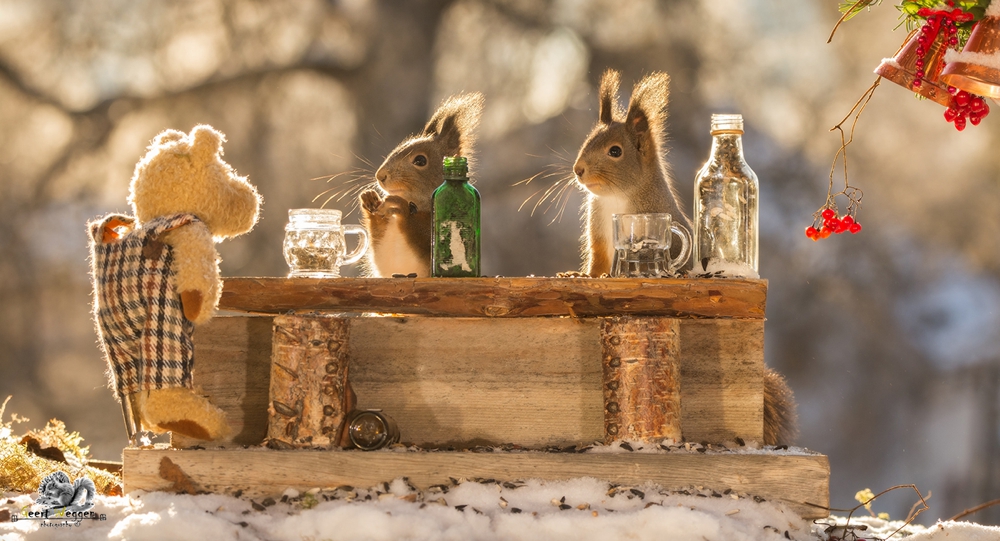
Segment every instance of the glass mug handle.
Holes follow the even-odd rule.
[[[672,275],[677,269],[686,264],[691,254],[691,235],[687,228],[680,223],[673,223],[670,228],[671,232],[681,239],[681,251],[677,258],[668,264],[667,272]],[[669,249],[665,254],[669,260]]]
[[[358,261],[365,253],[369,246],[369,237],[367,231],[363,226],[357,225],[343,225],[344,234],[355,234],[359,235],[358,244],[353,252],[346,255],[342,263],[344,265],[352,264]]]

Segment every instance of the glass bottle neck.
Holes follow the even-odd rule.
[[[730,153],[736,152],[741,159],[743,157],[742,136],[741,132],[734,131],[728,132],[721,132],[713,133],[713,137],[711,151],[712,155],[717,155],[723,152]]]

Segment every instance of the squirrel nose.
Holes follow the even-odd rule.
[[[574,165],[574,169],[573,169],[575,174],[578,178],[582,178],[585,172],[585,167],[581,164],[577,163],[579,164]]]
[[[381,183],[384,183],[388,176],[388,174],[384,169],[380,168],[380,169],[376,171],[375,176],[376,180]]]

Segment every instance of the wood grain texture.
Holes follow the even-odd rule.
[[[763,381],[764,359],[764,322],[760,320],[683,320],[681,326],[681,387],[682,391],[681,412],[684,438],[689,441],[727,442],[739,437],[747,441],[763,441]]]
[[[230,450],[154,450],[126,449],[123,454],[125,492],[176,490],[176,483],[170,480],[182,474],[198,492],[233,493],[239,489],[245,497],[277,496],[290,487],[302,491],[314,488],[331,488],[342,485],[369,487],[404,476],[418,489],[449,482],[449,478],[489,478],[501,480],[539,479],[556,480],[590,477],[625,485],[636,485],[651,481],[671,490],[697,485],[721,491],[729,489],[783,502],[805,519],[823,518],[828,512],[814,506],[829,507],[829,463],[826,455],[810,454],[667,453],[661,454],[617,453],[613,454],[525,453],[406,452]],[[168,479],[160,474],[164,459],[168,459],[175,473]]]
[[[220,309],[266,313],[320,310],[461,317],[493,317],[500,318],[546,316],[592,317],[633,314],[693,318],[763,318],[765,313],[767,282],[762,280],[702,279],[645,279],[521,278],[348,278],[326,279],[269,278],[226,278],[220,304]]]
[[[204,325],[197,327],[194,334],[195,349],[194,384],[210,397],[211,401],[225,412],[227,421],[233,433],[225,439],[212,443],[226,445],[258,445],[263,440],[267,425],[267,404],[271,365],[272,317],[215,317]],[[192,439],[178,434],[171,434],[171,444],[176,447],[187,447],[206,444],[203,440]]]
[[[528,447],[583,444],[604,440],[603,375],[601,365],[600,319],[540,318],[534,319],[367,317],[350,319],[350,379],[361,409],[380,408],[398,423],[403,441],[430,446],[513,442]],[[700,320],[680,319],[681,427],[684,440],[699,442],[761,441],[763,434],[763,320]],[[195,333],[196,360],[195,383],[224,410],[239,434],[226,444],[259,445],[266,437],[271,343],[270,316],[233,316],[215,318]],[[205,444],[174,437],[176,447]]]
[[[682,439],[681,422],[680,339],[679,320],[670,318],[635,316],[603,318],[600,325],[602,352],[605,444],[622,439],[631,441],[658,442],[668,438],[677,441]]]
[[[515,443],[528,446],[560,445],[603,440],[599,338],[596,327],[568,319],[514,319],[405,317],[401,318],[352,318],[351,379],[361,409],[380,408],[399,423],[402,441],[425,446],[442,446],[487,443]]]
[[[330,447],[340,444],[346,418],[352,408],[348,377],[349,369],[349,341],[350,323],[346,318],[306,316],[275,316],[270,377],[270,392],[268,438],[293,447]]]

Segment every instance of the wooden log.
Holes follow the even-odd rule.
[[[369,487],[404,476],[417,488],[424,489],[435,484],[447,484],[450,478],[489,478],[499,480],[541,479],[550,481],[589,477],[623,485],[639,485],[650,481],[668,489],[680,489],[695,485],[722,491],[729,489],[784,503],[805,519],[821,518],[829,514],[822,508],[829,506],[829,461],[825,455],[807,453],[748,454],[724,452],[690,453],[555,453],[535,452],[509,453],[349,451],[208,450],[164,450],[124,449],[124,489],[127,494],[138,490],[231,493],[241,491],[244,497],[277,496],[290,487],[303,492],[312,488],[331,488],[343,485]]]
[[[698,279],[660,279],[502,278],[420,278],[416,279],[364,278],[313,279],[309,278],[226,278],[219,308],[247,312],[280,313],[323,310],[461,317],[515,317],[560,316],[583,317],[624,315],[653,315],[688,318],[764,318],[767,284],[764,280]]]
[[[367,317],[350,319],[350,378],[361,408],[381,408],[398,423],[403,441],[432,447],[509,443],[532,447],[583,445],[604,439],[600,319],[540,318],[479,318]],[[763,320],[705,320],[681,319],[680,324],[681,430],[685,441],[704,442],[761,441],[763,432]],[[194,382],[226,412],[228,420],[240,429],[232,444],[259,445],[266,437],[271,340],[269,332],[250,332],[246,329],[271,329],[271,316],[219,316],[195,332],[196,364]],[[205,444],[173,437],[175,447]]]
[[[274,326],[270,380],[270,395],[268,433],[269,444],[284,447],[329,447],[342,444],[344,425],[348,414],[353,408],[348,378],[350,325],[348,320],[336,317],[312,316],[279,316],[274,319]]]
[[[680,349],[679,340],[680,334],[678,320],[669,318],[628,316],[603,319],[601,323],[605,443],[621,440],[651,442],[667,439],[681,441],[681,398],[679,356]]]

